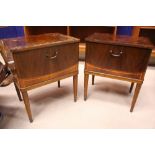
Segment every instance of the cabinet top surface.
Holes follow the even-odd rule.
[[[148,38],[143,37],[139,37],[138,40],[136,40],[130,36],[121,35],[117,35],[115,38],[112,34],[102,33],[95,33],[91,35],[86,38],[85,40],[88,42],[102,43],[107,44],[117,45],[130,46],[142,48],[146,48],[153,49],[154,47],[154,46]]]
[[[33,35],[23,37],[19,37],[15,38],[5,39],[1,40],[1,44],[7,48],[8,50],[13,51],[19,51],[31,49],[37,48],[46,47],[57,45],[65,44],[70,43],[75,43],[80,41],[79,39],[69,36],[58,33],[47,33],[49,34]]]

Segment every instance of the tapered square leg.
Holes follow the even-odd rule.
[[[133,112],[134,106],[135,108],[136,101],[140,91],[142,84],[139,84],[137,83],[134,94],[131,106],[130,112]]]
[[[19,101],[22,101],[22,99],[20,91],[18,87],[14,81],[15,90],[16,88],[17,95],[19,99]]]
[[[77,91],[78,87],[77,89],[78,81],[78,75],[74,75],[73,78],[73,84],[74,98],[75,103],[77,100]]]
[[[129,92],[130,94],[132,91],[134,86],[134,82],[132,82],[130,87]]]
[[[92,75],[92,85],[94,85],[94,83],[95,75]]]
[[[84,99],[86,102],[87,97],[88,85],[89,74],[85,74],[84,77]]]
[[[24,102],[26,110],[27,113],[29,118],[30,122],[34,122],[33,121],[30,105],[27,91],[23,91],[25,92],[22,92]]]
[[[60,88],[60,79],[58,82],[58,88]]]

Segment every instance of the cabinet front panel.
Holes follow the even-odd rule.
[[[30,51],[18,52],[13,54],[14,59],[17,70],[18,77],[21,78],[32,78],[40,76],[42,76],[58,72],[66,69],[76,65],[77,63],[78,65],[79,49],[78,43],[74,43],[72,44],[68,44],[56,46],[45,48],[32,50]]]
[[[88,64],[95,67],[109,70],[113,70],[126,72],[133,73],[140,73],[145,72],[145,71],[148,61],[151,51],[147,49],[138,48],[134,47],[130,47],[117,45],[104,44],[98,43],[87,43],[86,52],[86,64]]]
[[[138,48],[132,47],[124,47],[123,52],[123,56],[124,60],[122,66],[122,70],[125,71],[135,73],[144,73],[146,70],[149,59],[151,52],[151,50],[149,49]]]

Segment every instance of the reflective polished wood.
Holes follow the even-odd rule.
[[[146,38],[141,37],[140,36],[138,40],[133,40],[133,38],[132,37],[124,36],[117,36],[115,37],[112,35],[104,33],[96,33],[86,38],[86,56],[85,65],[84,92],[84,98],[86,101],[87,97],[87,91],[89,74],[93,75],[92,76],[92,84],[94,84],[94,81],[95,75],[100,76],[116,79],[127,81],[131,82],[131,86],[129,92],[131,92],[135,83],[137,83],[130,111],[132,112],[134,108],[140,89],[144,79],[144,77],[147,67],[151,52],[154,47],[152,43]]]
[[[16,86],[20,91],[23,97],[24,102],[27,113],[29,117],[30,122],[34,121],[33,120],[29,100],[27,91],[44,85],[49,83],[58,81],[58,87],[60,87],[60,80],[73,76],[73,80],[74,98],[75,102],[77,99],[77,92],[78,70],[79,46],[79,39],[65,35],[57,33],[48,33],[50,34],[45,34],[32,36],[22,37],[2,40],[1,43],[2,48],[7,57],[8,63],[13,73],[15,81]]]

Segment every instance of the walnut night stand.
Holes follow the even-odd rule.
[[[26,110],[31,123],[33,121],[31,111],[28,94],[27,91],[50,83],[58,81],[58,85],[60,88],[60,80],[73,76],[74,100],[77,101],[77,91],[78,69],[79,47],[79,39],[57,33],[51,33],[39,35],[15,38],[9,39],[5,39],[1,41],[1,45],[4,53],[12,53],[12,61],[8,61],[11,68],[15,68],[12,71],[14,76],[14,80],[16,84],[18,92],[18,95],[21,99],[20,93],[22,94],[25,105]],[[14,65],[14,67],[11,66]]]
[[[140,89],[144,80],[144,78],[148,63],[151,53],[152,49],[154,48],[152,43],[146,38],[141,37],[140,36],[138,40],[133,40],[133,38],[132,37],[124,36],[118,36],[114,37],[114,36],[110,34],[100,33],[96,33],[86,38],[86,54],[84,76],[84,100],[87,100],[88,78],[90,73],[92,76],[92,84],[94,84],[94,79],[95,75],[110,78],[131,82],[130,92],[131,92],[135,82],[136,84],[135,92],[134,94],[131,106],[130,112],[132,112],[134,108]]]

